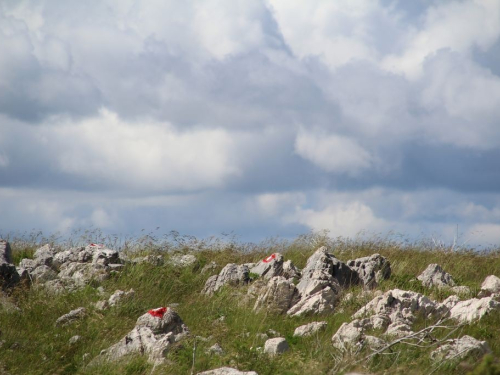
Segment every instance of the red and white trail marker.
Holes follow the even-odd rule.
[[[262,260],[264,263],[268,263],[275,259],[276,258],[276,254],[273,254]]]
[[[149,314],[155,317],[157,317],[161,319],[167,311],[169,309],[166,307],[159,307],[161,308],[152,309],[148,311]]]

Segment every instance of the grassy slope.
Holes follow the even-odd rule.
[[[92,309],[92,303],[103,299],[92,285],[78,292],[55,297],[47,294],[42,290],[18,288],[10,298],[21,308],[21,312],[13,312],[6,308],[0,308],[0,340],[6,341],[0,349],[0,373],[21,374],[161,374],[191,374],[194,337],[184,341],[170,351],[167,363],[154,369],[140,356],[115,364],[87,366],[89,360],[120,339],[134,327],[136,318],[151,308],[178,302],[177,310],[194,335],[209,338],[207,342],[196,340],[195,372],[227,365],[264,374],[321,374],[346,369],[353,370],[348,365],[363,354],[352,357],[342,356],[330,344],[331,337],[342,323],[350,321],[350,316],[370,299],[359,297],[340,304],[335,314],[318,317],[290,318],[252,311],[253,301],[245,302],[246,287],[226,289],[211,298],[201,295],[200,291],[209,275],[198,272],[204,264],[214,260],[219,266],[217,271],[229,262],[239,263],[257,261],[275,251],[280,251],[298,266],[303,267],[308,257],[325,239],[306,237],[291,243],[275,241],[252,247],[230,243],[226,245],[198,244],[196,252],[199,264],[190,268],[156,267],[149,265],[127,266],[123,272],[102,284],[108,295],[118,289],[126,290],[133,288],[136,292],[135,298],[118,307],[101,312]],[[492,274],[500,275],[500,253],[495,251],[488,254],[426,250],[421,246],[401,246],[388,241],[349,242],[335,241],[329,244],[334,254],[343,261],[379,252],[392,263],[392,277],[378,288],[384,291],[395,288],[415,290],[440,300],[448,297],[447,293],[423,288],[411,280],[431,263],[437,263],[454,276],[459,285],[469,285],[475,293],[486,276]],[[428,358],[429,349],[398,345],[385,355],[378,356],[369,362],[359,364],[354,369],[365,372],[391,374],[405,373],[410,374],[428,373],[436,367]],[[494,314],[460,331],[456,335],[469,334],[479,339],[487,340],[495,356],[500,356],[500,314]],[[264,340],[256,336],[272,328],[287,338],[292,349],[280,357],[270,358],[252,349],[264,345]],[[328,328],[315,336],[307,338],[292,338],[293,331],[298,326],[314,320],[327,320]],[[84,320],[62,328],[53,327],[55,320],[64,313],[81,306],[88,308],[89,314]],[[477,358],[462,362],[442,365],[435,373],[464,374],[478,365]],[[30,255],[37,244],[29,244],[12,242],[16,260]],[[205,354],[206,349],[217,342],[226,351],[221,357]],[[170,251],[185,251],[192,247],[184,243],[168,246]],[[73,335],[82,335],[82,340],[71,346],[68,342]],[[153,246],[144,246],[144,252],[155,251]],[[359,287],[351,290],[356,296],[362,291]],[[216,322],[221,315],[226,317],[225,322]],[[430,323],[419,321],[418,326]],[[90,353],[87,359],[83,359],[85,353]]]

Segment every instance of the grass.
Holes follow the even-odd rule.
[[[224,366],[256,371],[259,375],[272,374],[318,374],[339,373],[343,370],[385,374],[427,374],[436,366],[429,358],[430,349],[399,345],[391,352],[376,356],[369,361],[352,366],[355,361],[369,352],[360,353],[355,356],[343,355],[331,346],[331,338],[342,323],[351,321],[351,315],[370,300],[358,286],[348,290],[355,298],[340,303],[334,314],[296,318],[252,311],[254,301],[246,297],[247,287],[225,288],[210,298],[200,294],[206,279],[228,263],[255,262],[274,252],[280,252],[302,269],[313,250],[325,244],[340,260],[346,260],[379,253],[391,261],[392,277],[381,284],[379,289],[384,291],[396,288],[412,290],[425,294],[434,299],[443,300],[450,293],[422,287],[415,279],[430,263],[439,263],[461,285],[470,286],[474,296],[487,275],[500,273],[500,250],[479,253],[472,250],[452,251],[420,243],[408,244],[382,239],[349,241],[329,238],[323,234],[308,234],[291,241],[270,239],[258,245],[241,243],[229,238],[211,238],[202,240],[180,236],[174,231],[164,237],[149,233],[140,238],[123,240],[116,237],[105,237],[99,232],[86,231],[77,238],[66,240],[36,236],[10,236],[15,261],[31,256],[36,248],[48,242],[65,247],[91,242],[104,244],[136,255],[159,254],[166,259],[174,253],[193,253],[199,261],[193,267],[175,268],[169,265],[158,267],[146,264],[126,266],[121,273],[102,283],[107,297],[116,290],[135,290],[135,297],[117,307],[102,311],[95,310],[92,305],[103,298],[96,288],[89,286],[76,292],[56,296],[48,295],[42,288],[17,287],[0,307],[0,374],[189,374]],[[88,365],[92,358],[120,339],[134,327],[136,319],[149,309],[176,303],[176,309],[192,333],[191,337],[175,345],[169,353],[165,364],[155,367],[147,363],[146,358],[138,356],[119,363]],[[493,353],[482,360],[476,358],[440,365],[437,374],[495,374],[500,367],[500,314],[492,314],[479,322],[467,326],[454,336],[467,334],[479,339],[488,341]],[[271,358],[259,352],[265,341],[259,334],[274,330],[288,339],[290,350],[282,355]],[[79,306],[87,307],[88,314],[82,321],[63,327],[55,327],[54,323],[58,317]],[[292,337],[297,326],[318,320],[328,321],[327,329],[307,338]],[[220,356],[208,354],[206,349],[218,342],[225,352]],[[211,273],[201,273],[201,268],[213,261],[219,266]],[[83,337],[76,344],[69,344],[69,340],[74,334]],[[193,367],[193,350],[196,346],[195,362]],[[12,308],[9,301],[18,306],[19,310]],[[416,327],[428,322],[417,321]]]

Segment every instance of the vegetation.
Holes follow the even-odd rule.
[[[147,264],[127,265],[122,272],[101,284],[108,295],[116,290],[135,289],[135,297],[117,307],[100,312],[92,305],[103,298],[93,284],[77,292],[54,296],[41,289],[24,285],[16,288],[0,305],[0,374],[189,374],[224,366],[256,371],[259,375],[272,374],[332,374],[353,371],[381,374],[426,374],[432,372],[442,374],[500,374],[500,314],[494,314],[455,332],[454,338],[466,334],[488,342],[493,353],[485,357],[438,364],[429,360],[431,349],[400,344],[363,362],[354,363],[370,353],[369,349],[351,356],[341,354],[331,346],[331,338],[341,324],[351,320],[351,315],[370,300],[359,287],[347,290],[355,296],[340,303],[334,315],[291,318],[252,311],[254,301],[245,298],[247,287],[227,288],[211,297],[199,294],[211,273],[200,273],[203,266],[213,261],[217,264],[216,273],[227,263],[255,262],[274,252],[279,252],[302,268],[313,251],[325,244],[340,260],[346,260],[379,253],[391,261],[392,277],[378,287],[383,291],[397,288],[417,291],[441,301],[450,293],[422,287],[414,278],[431,263],[439,263],[461,285],[469,285],[474,296],[486,276],[500,273],[500,251],[496,249],[479,253],[470,249],[452,249],[423,242],[411,243],[377,238],[366,240],[333,239],[324,234],[308,234],[291,241],[270,239],[260,244],[241,243],[229,237],[200,240],[172,233],[162,237],[151,233],[135,239],[121,239],[103,236],[99,231],[87,231],[69,239],[45,238],[40,234],[33,236],[13,236],[9,238],[16,262],[25,257],[30,257],[36,248],[48,242],[56,246],[67,247],[82,243],[101,243],[128,253],[162,255],[167,260],[172,254],[189,252],[197,257],[198,263],[185,269],[168,265],[157,267]],[[143,357],[134,357],[120,363],[88,365],[100,352],[120,339],[134,327],[137,318],[151,308],[177,304],[176,309],[192,333],[190,338],[177,344],[169,353],[165,364],[154,367]],[[273,330],[286,337],[291,349],[282,355],[272,358],[262,354],[258,348],[263,346],[265,339],[258,335]],[[296,327],[318,319],[328,321],[327,329],[311,337],[299,338],[291,336]],[[55,327],[54,323],[58,317],[79,306],[85,306],[90,312],[85,319],[65,327]],[[208,354],[206,349],[218,342],[225,352],[220,356]],[[74,344],[68,342],[75,334],[83,338]],[[424,326],[432,322],[418,321],[415,325]]]

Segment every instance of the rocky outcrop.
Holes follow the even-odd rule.
[[[485,297],[494,295],[495,296],[500,295],[500,278],[494,275],[490,275],[486,277],[481,286],[480,296]]]
[[[450,317],[459,321],[460,322],[470,322],[475,321],[480,319],[491,312],[500,310],[500,303],[494,300],[493,297],[484,297],[486,298],[477,299],[475,298],[463,301],[459,301],[453,305],[450,310]]]
[[[289,346],[285,338],[281,337],[277,337],[277,338],[268,339],[265,343],[264,348],[264,352],[272,356],[284,353],[285,351],[289,350]]]
[[[416,278],[421,281],[423,286],[431,288],[432,287],[436,287],[440,288],[447,287],[452,287],[456,285],[451,275],[443,270],[438,264],[431,264]]]
[[[0,239],[0,287],[3,289],[9,288],[14,286],[20,281],[20,277],[16,268],[14,264],[12,264],[12,257],[10,245],[6,240]]]
[[[336,304],[338,300],[339,293],[338,289],[333,289],[330,287],[326,287],[313,294],[303,297],[293,306],[287,311],[287,315],[293,316],[297,316],[319,314],[333,312]]]
[[[323,321],[319,322],[312,322],[308,324],[297,327],[294,332],[293,336],[301,337],[305,337],[313,335],[318,332],[325,329],[327,326],[327,322]]]
[[[376,319],[356,319],[349,323],[343,323],[332,338],[332,346],[343,352],[354,351],[358,351],[366,346],[375,349],[385,346],[385,341],[384,341],[374,336],[364,334],[367,330],[377,328],[381,323]]]
[[[350,260],[346,263],[352,270],[356,271],[364,286],[368,288],[376,288],[381,281],[390,277],[391,271],[390,262],[385,258],[379,254],[374,254],[370,256],[359,258],[354,260]]]
[[[266,286],[257,299],[254,309],[256,311],[264,308],[271,312],[277,313],[279,314],[286,313],[288,309],[298,301],[298,292],[293,282],[281,276],[275,276],[269,280]]]
[[[100,359],[104,359],[110,361],[116,361],[127,355],[136,354],[147,355],[150,362],[155,364],[163,362],[166,354],[172,345],[186,336],[189,332],[179,315],[175,311],[170,308],[164,307],[150,310],[146,313],[139,317],[134,328],[121,340],[109,348],[101,352]]]
[[[196,375],[258,375],[256,372],[252,371],[241,371],[234,368],[224,367],[220,368],[201,372]]]
[[[284,267],[284,259],[282,254],[278,253],[274,253],[258,262],[257,264],[250,268],[250,273],[259,275],[265,279],[270,279],[274,277],[283,275]],[[288,264],[288,274],[290,271],[290,267],[294,268],[290,261]],[[296,272],[295,270],[291,272]]]
[[[435,360],[460,360],[472,355],[479,358],[486,354],[491,352],[489,345],[484,341],[480,341],[470,336],[466,335],[457,339],[447,340],[445,344],[431,352],[431,358]]]
[[[240,285],[245,284],[249,282],[249,269],[247,265],[238,265],[233,263],[229,263],[223,268],[218,275],[211,276],[206,282],[204,289],[202,291],[203,294],[211,295],[226,285]]]

